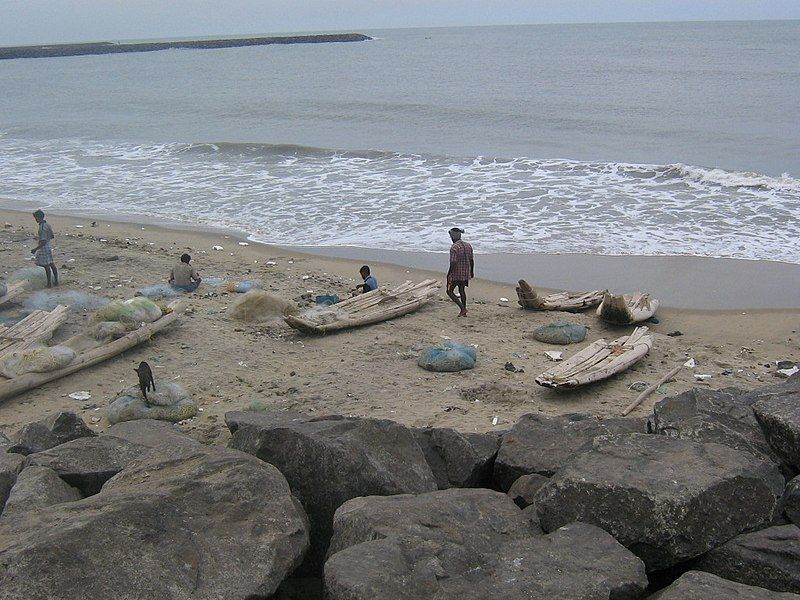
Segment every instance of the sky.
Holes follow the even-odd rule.
[[[359,31],[405,27],[425,27],[587,22],[800,19],[800,0],[0,0],[0,46],[61,42],[94,41],[225,35],[264,34],[315,31]]]

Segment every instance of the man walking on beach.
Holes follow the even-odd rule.
[[[45,270],[47,281],[47,288],[54,286],[58,286],[58,274],[52,254],[51,241],[54,237],[53,231],[50,225],[45,221],[45,214],[40,209],[32,213],[38,225],[37,245],[31,251],[34,256],[36,265],[43,267]]]
[[[447,295],[461,308],[458,317],[467,317],[467,312],[466,306],[467,300],[465,288],[469,285],[469,279],[474,278],[474,267],[473,250],[470,244],[460,239],[465,230],[455,227],[448,232],[453,243],[450,250],[450,264],[447,276]],[[457,286],[460,296],[455,295],[454,291]]]

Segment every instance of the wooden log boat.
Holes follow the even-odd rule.
[[[535,380],[539,385],[557,389],[578,387],[606,379],[629,368],[649,352],[653,344],[653,337],[647,334],[648,327],[638,327],[629,335],[618,338],[609,343],[602,339],[596,341],[563,362],[539,375]]]
[[[313,307],[298,315],[287,315],[284,319],[288,325],[295,329],[308,333],[323,334],[335,331],[368,325],[398,317],[415,311],[430,301],[440,287],[440,282],[430,279],[417,284],[408,281],[392,290],[377,289],[348,299],[334,305]]]
[[[41,373],[27,373],[11,379],[0,378],[0,401],[2,401],[44,384],[61,378],[104,361],[115,356],[148,340],[156,333],[160,331],[172,323],[182,314],[183,304],[181,300],[176,300],[168,305],[166,313],[156,321],[145,324],[116,339],[92,348],[88,348],[78,354],[72,362],[65,367],[52,371]],[[31,345],[39,343],[45,340],[40,337],[37,341],[29,340],[25,343]],[[40,324],[34,331],[45,331],[45,326]],[[10,350],[6,349],[0,351],[0,357]],[[67,307],[58,306],[53,313],[62,308],[68,311]],[[0,343],[3,339],[3,332],[0,330]],[[55,328],[50,329],[50,337]],[[37,320],[41,322],[42,318],[37,316]],[[21,325],[24,320],[13,327]],[[22,347],[17,347],[12,350],[18,350]],[[55,318],[51,316],[51,322]]]
[[[597,315],[602,319],[610,323],[618,325],[627,325],[644,321],[652,317],[658,308],[660,302],[652,297],[647,293],[639,292],[629,295],[616,295],[606,292],[597,310]]]
[[[540,296],[525,280],[519,280],[516,290],[519,298],[518,302],[522,308],[529,310],[563,311],[572,312],[577,312],[599,305],[607,290],[597,290],[586,292],[559,292],[544,296]]]
[[[6,293],[0,297],[0,305],[2,305],[13,300],[25,292],[27,288],[27,282],[23,281],[19,281],[10,284],[7,286]]]
[[[52,312],[38,310],[33,312],[17,323],[11,326],[0,325],[0,357],[11,352],[24,350],[32,346],[43,343],[51,339],[55,330],[67,321],[69,313],[69,307],[59,304]]]

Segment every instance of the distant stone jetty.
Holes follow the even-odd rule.
[[[0,48],[0,59],[37,58],[141,52],[148,52],[172,49],[212,49],[279,44],[330,43],[370,41],[372,37],[362,34],[354,33],[309,35],[297,36],[236,38],[135,43],[118,43],[108,42],[8,47]]]

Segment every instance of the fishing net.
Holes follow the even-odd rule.
[[[111,302],[107,305],[96,312],[93,318],[97,321],[115,321],[133,323],[150,323],[159,319],[162,315],[162,309],[150,299],[143,296],[138,296],[131,299],[123,301],[117,300]]]
[[[65,291],[40,291],[36,292],[23,302],[24,309],[30,312],[37,310],[52,311],[57,305],[63,305],[70,306],[78,310],[96,310],[103,307],[109,303],[109,299],[91,294],[73,290]]]
[[[0,374],[8,378],[13,378],[28,373],[41,373],[53,371],[65,367],[75,359],[76,354],[72,349],[65,346],[39,346],[5,354],[0,361]]]

